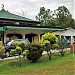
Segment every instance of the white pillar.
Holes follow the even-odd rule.
[[[39,40],[39,44],[40,42],[40,34],[38,34]]]
[[[34,37],[32,37],[32,42],[34,42]]]
[[[4,43],[6,43],[6,34],[4,32]]]
[[[25,39],[25,34],[22,34],[22,38]]]
[[[60,36],[59,34],[61,40],[61,30],[60,32]]]
[[[71,38],[71,44],[73,44],[74,40],[72,35]]]
[[[65,35],[64,38],[66,38]]]

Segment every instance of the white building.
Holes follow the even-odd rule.
[[[75,40],[75,29],[74,29],[70,27],[68,28],[67,28],[63,31],[58,31],[52,32],[56,35],[59,35],[60,37],[64,36],[64,38],[65,38],[72,44]]]

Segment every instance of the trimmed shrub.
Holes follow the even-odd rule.
[[[38,51],[34,51],[32,52],[27,54],[27,59],[31,60],[33,63],[37,61],[41,56],[41,55]]]
[[[18,43],[18,46],[21,47],[22,51],[24,51],[26,47],[26,43],[22,41]]]
[[[29,50],[24,50],[22,54],[24,58],[29,52]]]
[[[21,47],[17,46],[16,47],[16,53],[20,55],[22,51]]]
[[[42,34],[41,43],[43,45],[44,49],[47,53],[48,57],[49,55],[49,61],[51,58],[52,54],[51,50],[56,48],[58,46],[55,44],[58,44],[58,39],[55,35],[55,34],[49,32],[45,33],[43,36]]]
[[[26,56],[29,61],[30,59],[33,63],[37,61],[42,55],[43,49],[41,45],[35,43],[31,43],[28,47],[29,52]]]
[[[18,46],[18,43],[20,42],[12,42],[12,46]]]
[[[4,47],[2,43],[2,41],[0,41],[0,58],[2,58],[2,60],[5,56],[5,52]]]
[[[11,49],[10,53],[11,55],[15,55],[16,54],[16,50],[15,49]]]

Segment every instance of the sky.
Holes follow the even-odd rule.
[[[33,19],[35,20],[35,16],[39,13],[40,7],[45,7],[47,9],[53,10],[52,11],[56,9],[60,6],[64,6],[63,5],[67,7],[72,15],[72,16],[75,20],[75,14],[74,16],[75,12],[75,7],[74,9],[75,0],[0,0],[0,11],[2,7],[2,4],[4,4],[5,11],[6,10],[7,10],[12,13],[15,14],[22,16],[24,15],[24,16],[28,18]]]

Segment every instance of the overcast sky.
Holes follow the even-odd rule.
[[[35,19],[35,16],[38,14],[40,7],[45,7],[47,9],[51,9],[52,11],[56,9],[60,6],[64,6],[63,5],[67,7],[71,13],[73,17],[74,19],[75,17],[74,13],[75,15],[75,10],[74,6],[75,0],[0,0],[0,8],[0,10],[2,6],[1,5],[2,4],[4,4],[4,8],[10,12],[15,14],[23,16],[23,13],[24,11],[24,16],[32,19]],[[22,12],[22,11],[23,11],[23,12]]]

